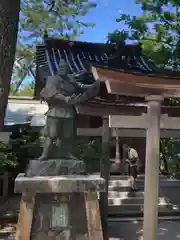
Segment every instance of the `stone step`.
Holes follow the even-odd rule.
[[[108,193],[108,197],[111,198],[127,198],[125,199],[132,198],[144,198],[144,191],[131,192],[129,191],[122,192],[116,191],[109,191]],[[163,198],[166,199],[167,202],[169,198],[167,198],[164,194],[160,192],[159,194],[159,198]]]
[[[108,217],[108,222],[120,222],[124,221],[127,222],[131,221],[129,222],[134,221],[132,222],[136,223],[136,221],[141,221],[145,220],[143,218],[143,216],[136,217],[138,216],[130,217],[131,216],[127,217],[126,216],[124,217],[116,217],[116,216],[114,217],[110,215],[109,219]],[[171,216],[171,215],[164,216],[161,214],[159,214],[158,219],[159,220],[167,220],[172,222],[175,221],[180,221],[180,214],[176,216],[176,213],[175,216]]]
[[[118,212],[135,212],[142,211],[144,210],[144,206],[143,202],[142,204],[138,204],[132,203],[134,204],[127,204],[117,205],[109,204],[109,209],[114,209]],[[158,207],[160,211],[173,210],[172,208],[172,204],[166,203],[162,204],[158,204]]]
[[[108,228],[109,239],[114,240],[142,240],[143,238],[143,221],[140,221],[135,220],[131,221],[123,221],[119,222],[115,221],[113,222],[109,222],[109,230]],[[157,228],[156,235],[153,239],[150,234],[145,240],[151,239],[162,240],[178,240],[180,235],[180,227],[179,229],[180,222],[178,221],[167,221],[159,219]]]
[[[110,179],[113,180],[126,180],[130,178],[130,176],[126,175],[119,175],[115,174],[117,175],[110,175]],[[137,179],[142,180],[144,180],[145,176],[144,174],[139,174],[137,177]],[[168,177],[163,175],[159,175],[159,177],[162,181],[164,178],[164,180],[168,179]],[[100,176],[100,173],[98,172],[96,172],[90,175],[99,176]]]
[[[142,198],[144,197],[144,193],[143,191],[133,192],[127,192],[129,191],[123,192],[113,191],[109,191],[108,194],[109,198],[134,198],[139,197],[137,198]]]
[[[126,186],[111,186],[111,184],[108,188],[109,191],[126,192],[130,191],[128,192],[130,192],[131,188],[130,184]],[[139,185],[137,186],[138,190],[139,191],[144,191],[144,186],[143,185]]]
[[[118,185],[125,185],[130,184],[130,179],[125,179],[121,180],[115,179],[117,180],[111,180],[110,178],[109,183],[109,184]],[[167,180],[162,179],[164,180],[160,180],[159,183],[162,184],[180,184],[180,180],[171,180],[165,179]],[[143,184],[144,186],[145,181],[140,179],[137,179],[136,182],[138,184]]]
[[[180,180],[178,179],[160,179],[160,183],[167,183],[165,182],[170,183],[180,183]],[[123,183],[130,182],[130,178],[124,179],[112,179],[110,178],[109,182],[113,182],[111,183],[116,182],[122,182]],[[137,179],[136,182],[143,183],[145,182],[144,179]]]
[[[125,187],[130,187],[130,180],[110,180],[109,183],[109,189],[113,189],[117,191],[121,190],[122,187],[122,191]],[[162,180],[159,182],[159,186],[162,187],[180,187],[180,180]],[[143,189],[144,189],[144,181],[140,180],[137,180],[136,183],[138,188]]]
[[[121,197],[116,197],[112,198],[110,197],[109,196],[108,201],[109,206],[114,205],[112,206],[128,205],[139,204],[143,205],[144,203],[144,198],[142,197],[129,197],[125,198]],[[166,204],[169,203],[169,200],[163,197],[160,197],[159,200],[159,204],[164,204],[162,203]]]
[[[145,178],[145,174],[138,174],[138,179],[144,179]],[[167,179],[167,176],[160,174],[159,177],[161,179]]]
[[[129,176],[123,175],[111,175],[110,178],[110,180],[126,180],[130,178]],[[137,179],[140,180],[144,180],[145,179],[145,175],[143,174],[139,174],[141,175],[138,175]],[[167,180],[168,179],[167,176],[161,175],[159,177],[160,180]]]
[[[133,218],[133,219],[142,218],[143,220],[144,213],[143,215],[143,211],[133,212],[120,212],[112,211],[108,211],[108,220],[113,219],[119,219],[120,222],[120,219],[126,219]],[[163,217],[167,219],[168,217],[168,219],[172,219],[176,217],[178,219],[180,219],[180,212],[176,211],[159,211],[158,214],[158,218],[162,218]]]
[[[120,206],[114,205],[109,205],[108,208],[108,213],[111,217],[112,216],[114,215],[123,217],[128,216],[143,216],[143,204],[125,204],[121,205],[118,205]],[[169,203],[165,204],[160,204],[158,205],[158,209],[159,215],[164,216],[176,215],[180,216],[180,206],[173,206],[172,204],[168,204]]]
[[[130,180],[110,180],[109,183],[109,187],[112,187],[110,188],[115,187],[123,187],[130,186]],[[139,186],[144,186],[144,182],[140,181],[136,181],[136,184]]]

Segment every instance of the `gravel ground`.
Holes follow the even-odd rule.
[[[0,240],[14,240],[15,238],[16,224],[14,223],[2,223],[4,224],[0,224]]]
[[[8,218],[10,219],[18,216],[19,211],[20,201],[21,196],[19,195],[13,195],[15,196],[11,197],[2,204],[1,203],[0,210],[0,220],[5,218],[8,219]]]
[[[16,222],[16,221],[19,211],[20,197],[22,196],[18,195],[14,195],[14,196],[9,198],[8,200],[1,202],[0,209],[0,240],[15,240]]]

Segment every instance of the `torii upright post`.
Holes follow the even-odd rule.
[[[147,111],[148,119],[148,123],[146,139],[146,158],[145,181],[145,186],[144,209],[144,232],[143,239],[148,240],[154,240],[156,239],[158,220],[158,203],[159,181],[159,168],[160,146],[160,125],[161,107],[161,103],[163,100],[163,96],[149,96],[145,98],[148,102],[148,107]]]
[[[148,103],[148,122],[144,121],[144,127],[142,128],[147,128],[146,158],[145,185],[144,215],[144,240],[156,240],[156,234],[158,215],[158,201],[159,179],[159,172],[160,128],[161,104],[164,98],[180,98],[180,84],[178,75],[173,73],[167,75],[168,71],[163,72],[165,73],[153,72],[151,68],[149,76],[148,71],[146,75],[139,72],[127,72],[113,71],[103,67],[92,67],[92,72],[95,79],[97,80],[104,81],[108,94],[113,95],[129,96],[133,97],[144,98],[145,96]],[[148,62],[146,63],[142,56],[141,60],[144,62],[144,67],[148,67]],[[135,126],[136,124],[129,124],[128,129],[131,125]]]
[[[102,132],[102,155],[100,165],[100,169],[101,173],[100,174],[103,179],[105,179],[105,190],[102,194],[102,192],[100,192],[100,202],[101,220],[103,232],[103,238],[104,240],[108,240],[109,239],[108,236],[108,192],[109,174],[110,163],[109,158],[109,140],[110,136],[109,119],[108,117],[104,117],[103,119]]]

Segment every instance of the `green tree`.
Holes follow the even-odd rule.
[[[121,14],[119,18],[116,19],[116,22],[122,22],[129,27],[127,31],[116,30],[115,32],[108,34],[109,41],[122,41],[123,36],[125,41],[127,39],[131,40],[141,42],[145,54],[149,56],[155,63],[159,67],[163,68],[168,67],[178,71],[180,63],[180,0],[136,0],[137,4],[140,4],[143,12],[141,16],[131,16],[127,14]],[[122,38],[115,38],[119,35]]]
[[[68,37],[72,38],[82,33],[81,28],[91,26],[88,24],[84,23],[79,20],[79,16],[84,16],[88,11],[90,7],[94,7],[96,4],[89,4],[87,0],[80,0],[72,1],[74,0],[65,1],[57,0],[59,1],[51,0],[13,0],[13,5],[11,0],[1,0],[0,3],[0,76],[0,114],[1,112],[0,121],[0,131],[2,131],[4,126],[4,117],[6,109],[10,87],[12,72],[14,61],[17,40],[18,26],[19,23],[18,47],[16,57],[16,62],[13,74],[16,74],[16,87],[13,89],[16,91],[26,73],[33,73],[34,55],[34,46],[41,40],[45,30],[48,31],[49,36],[64,37]],[[20,8],[21,6],[20,23],[19,18]],[[26,48],[28,45],[28,51]]]
[[[144,53],[151,58],[157,67],[162,69],[169,68],[175,71],[180,70],[180,0],[137,0],[136,3],[141,5],[142,12],[142,16],[133,16],[126,14],[121,14],[116,20],[116,22],[122,22],[128,27],[127,31],[118,29],[108,35],[108,42],[112,43],[121,44],[125,44],[126,40],[136,41],[141,43]],[[172,175],[176,175],[180,170],[180,141],[177,139],[171,138],[169,139],[162,139],[161,144],[161,159],[164,165],[164,169]],[[176,100],[175,104],[179,104],[179,101]]]
[[[11,95],[16,95],[16,94],[24,79],[27,77],[31,78],[34,83],[35,79],[35,64],[34,57],[35,53],[31,46],[25,45],[27,46],[25,46],[19,43],[17,45],[16,52],[16,56],[13,70],[12,77],[13,80],[11,82]]]
[[[8,170],[12,168],[14,171],[14,168],[18,165],[16,153],[11,151],[10,151],[9,147],[7,143],[3,142],[0,141],[0,172],[2,172],[6,170]]]
[[[43,36],[47,35],[50,37],[59,37],[64,38],[73,39],[78,36],[80,36],[83,32],[83,28],[93,26],[95,25],[91,23],[85,23],[80,20],[80,17],[85,16],[90,8],[97,6],[93,3],[90,3],[86,0],[79,0],[73,1],[75,0],[63,1],[53,1],[57,3],[52,6],[52,1],[44,0],[30,0],[28,1],[22,1],[22,16],[20,20],[20,24],[19,41],[23,40],[23,42],[33,44],[37,44],[38,41],[41,41]]]
[[[24,85],[17,89],[16,91],[16,85],[13,84],[15,83],[11,83],[11,86],[10,95],[18,96],[22,96],[33,97],[34,95],[34,81],[30,82],[32,83],[28,83],[22,84]]]
[[[36,44],[42,41],[44,36],[60,38],[67,39],[73,39],[83,34],[83,29],[87,27],[92,27],[95,25],[91,23],[86,23],[80,20],[80,18],[86,15],[90,8],[96,7],[96,3],[90,3],[86,0],[77,0],[61,1],[39,0],[33,0],[25,1],[23,0],[21,4],[22,17],[20,19],[19,35],[16,55],[16,59],[14,67],[14,74],[13,76],[16,81],[16,88],[13,90],[15,95],[25,76],[29,75],[34,79],[34,72],[35,68],[34,64],[35,48]]]

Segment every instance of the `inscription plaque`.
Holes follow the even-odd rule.
[[[52,208],[52,214],[51,225],[51,229],[58,229],[67,228],[69,224],[69,211],[68,204],[63,202],[64,203],[60,203],[57,205],[53,205]]]

